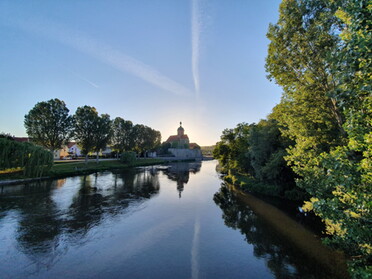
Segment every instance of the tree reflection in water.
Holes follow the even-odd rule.
[[[221,189],[214,196],[215,203],[222,209],[223,213],[222,217],[226,225],[234,229],[239,230],[249,244],[253,245],[255,257],[265,259],[268,267],[277,278],[347,278],[346,273],[346,267],[343,259],[336,259],[338,255],[332,255],[330,251],[321,245],[319,241],[314,241],[311,234],[303,231],[300,227],[298,231],[292,230],[290,235],[285,235],[284,231],[288,232],[288,228],[283,229],[282,231],[273,225],[268,218],[277,218],[278,213],[274,211],[271,217],[264,218],[271,215],[270,206],[264,209],[265,213],[253,211],[247,203],[239,199],[239,194],[222,183]],[[298,234],[304,241],[309,241],[312,246],[312,251],[301,250],[290,238],[294,236],[294,234]],[[289,217],[283,215],[279,217],[284,219]],[[257,204],[253,204],[255,209],[259,208]],[[328,263],[322,262],[327,257]],[[285,226],[289,219],[281,225]],[[258,200],[253,197],[252,199]]]
[[[75,244],[81,241],[88,241],[85,237],[89,230],[98,225],[106,218],[125,213],[129,206],[137,206],[158,193],[160,187],[157,175],[149,170],[134,170],[123,173],[101,173],[73,178],[71,179],[80,179],[80,183],[73,183],[79,185],[78,189],[69,189],[69,192],[74,191],[71,201],[64,206],[58,206],[56,200],[65,199],[62,195],[57,199],[53,197],[56,193],[57,188],[59,192],[63,187],[64,180],[44,181],[25,185],[21,187],[3,187],[1,195],[0,212],[0,220],[11,212],[17,216],[18,228],[16,234],[19,249],[38,267],[50,267],[59,258],[57,253],[63,253],[63,249],[55,249],[63,244],[67,247],[69,243]]]

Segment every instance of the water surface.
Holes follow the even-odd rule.
[[[339,278],[341,268],[331,268],[339,262],[332,260],[328,261],[329,255],[316,237],[282,213],[262,202],[243,197],[222,184],[215,170],[216,161],[209,161],[201,163],[175,163],[167,167],[150,167],[122,172],[106,172],[84,176],[5,187],[0,191],[0,278],[265,278]],[[289,232],[280,227],[284,221],[284,227],[291,227]],[[322,258],[316,257],[317,253],[327,254]],[[301,243],[310,243],[313,251],[307,246]]]

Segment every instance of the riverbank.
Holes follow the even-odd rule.
[[[5,185],[23,183],[41,180],[60,178],[79,175],[89,174],[102,171],[111,170],[121,169],[125,169],[142,166],[147,166],[151,165],[162,164],[166,162],[165,160],[161,159],[145,158],[147,159],[139,159],[134,162],[130,164],[126,164],[121,162],[117,160],[103,160],[98,162],[94,161],[89,161],[86,165],[84,161],[74,162],[68,161],[64,162],[55,164],[53,166],[45,176],[39,178],[35,178],[25,177],[18,173],[13,173],[6,175],[0,175],[0,185]]]
[[[238,174],[233,174],[229,173],[221,176],[223,180],[229,184],[233,185],[244,191],[248,193],[258,194],[294,201],[303,201],[309,198],[306,193],[293,185],[293,189],[289,190],[283,191],[280,186],[273,183],[267,183],[259,181],[252,177],[246,175]],[[219,171],[222,174],[222,173],[221,167]]]

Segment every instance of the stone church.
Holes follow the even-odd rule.
[[[185,135],[185,130],[182,126],[182,122],[180,122],[180,127],[178,127],[177,131],[177,135],[169,136],[169,138],[165,141],[171,144],[172,148],[190,148],[190,141],[188,135]],[[192,143],[191,145],[197,145],[196,143]]]
[[[184,133],[184,129],[182,126],[182,122],[180,122],[180,126],[177,130],[177,135],[170,135],[166,142],[171,144],[171,147],[174,148],[189,148],[189,140],[188,135],[185,135]]]
[[[187,136],[184,132],[184,128],[182,126],[182,122],[180,122],[180,126],[177,130],[177,135],[173,135],[168,138],[166,142],[170,144],[172,148],[169,148],[169,152],[171,152],[174,156],[178,158],[189,159],[198,159],[202,158],[201,150],[199,145],[195,143],[190,143],[189,141],[188,134]]]

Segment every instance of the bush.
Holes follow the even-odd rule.
[[[17,168],[22,168],[24,177],[40,177],[52,167],[53,163],[53,157],[51,152],[41,147],[28,142],[22,143],[11,140],[4,138],[0,138],[0,170],[12,169]]]
[[[123,152],[121,155],[121,159],[120,160],[122,163],[129,164],[129,165],[134,163],[136,160],[136,153],[131,151],[127,152]]]

